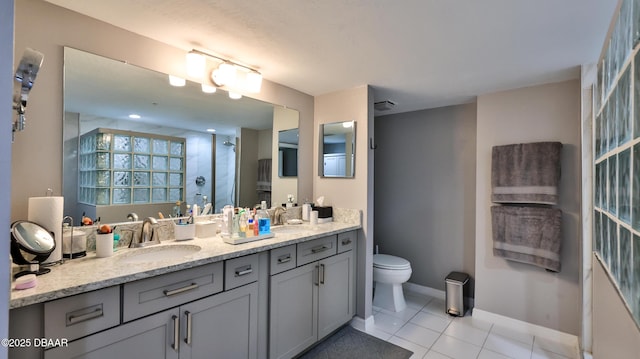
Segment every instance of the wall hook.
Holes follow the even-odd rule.
[[[371,137],[369,142],[370,148],[370,149],[374,150],[377,149],[378,146],[375,144],[374,143],[373,138]]]

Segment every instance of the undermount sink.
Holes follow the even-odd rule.
[[[162,261],[179,258],[193,254],[201,250],[201,247],[196,245],[190,245],[183,244],[179,245],[160,245],[129,250],[118,257],[118,260],[125,263],[138,263]]]

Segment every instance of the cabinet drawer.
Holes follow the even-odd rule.
[[[197,299],[223,291],[223,261],[210,264],[129,283],[123,284],[123,321],[125,322]]]
[[[292,269],[296,267],[296,244],[287,246],[271,250],[270,253],[270,274],[272,275],[280,273],[284,271]]]
[[[44,303],[44,338],[65,338],[70,341],[86,335],[119,325],[120,323],[120,286],[116,286],[60,299]]]
[[[337,239],[337,253],[342,253],[353,249],[357,238],[357,231],[348,231],[350,232],[339,233]]]
[[[243,285],[257,281],[259,275],[258,254],[254,254],[245,256],[228,260],[225,261],[225,290],[229,290]]]
[[[297,244],[297,265],[299,266],[337,254],[336,243],[336,235],[333,235],[320,238],[307,242]]]

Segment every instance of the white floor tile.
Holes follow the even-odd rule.
[[[442,333],[447,327],[452,320],[450,318],[442,317],[429,312],[419,311],[410,321],[410,322],[433,330]]]
[[[439,316],[447,318],[450,318],[449,314],[446,313],[446,305],[444,300],[436,298],[434,298],[421,310],[423,311],[438,315]]]
[[[530,359],[532,351],[532,344],[528,344],[493,332],[492,330],[486,340],[484,346],[484,348],[507,356],[516,359]]]
[[[511,359],[510,357],[491,351],[487,349],[482,349],[478,357],[478,359]]]
[[[571,358],[576,357],[577,353],[577,349],[575,346],[565,343],[560,342],[550,339],[539,337],[535,337],[534,342],[534,350],[538,348],[558,354],[564,357]]]
[[[484,330],[476,328],[465,323],[467,322],[453,320],[444,332],[444,334],[448,335],[475,345],[482,346],[484,343],[489,333],[488,330]]]
[[[565,356],[543,349],[539,347],[534,347],[532,357],[530,358],[535,359],[573,359],[577,357],[574,355],[569,356]]]
[[[393,334],[399,330],[406,322],[399,318],[380,312],[374,315],[374,328],[388,333]]]
[[[491,333],[493,333],[525,343],[530,345],[533,345],[534,338],[533,335],[516,330],[512,328],[505,327],[498,325],[494,325],[491,330]]]
[[[441,335],[431,349],[437,352],[445,355],[450,357],[454,359],[476,359],[482,347],[477,346],[446,335]]]
[[[453,317],[453,322],[461,323],[471,327],[485,331],[490,331],[494,323],[483,320],[468,315],[463,317]]]
[[[419,345],[428,349],[433,345],[440,335],[440,333],[411,323],[408,323],[395,333],[395,336]]]
[[[407,321],[408,321],[416,315],[420,310],[410,307],[406,306],[408,307],[404,310],[399,312],[395,312],[384,309],[380,309],[379,313],[384,313],[401,319],[406,322]]]
[[[404,291],[405,303],[406,301],[407,307],[408,307],[420,310],[432,300],[432,297],[421,295],[406,291]]]
[[[409,359],[422,359],[426,353],[427,353],[428,349],[416,344],[398,337],[394,336],[388,342],[399,346],[405,349],[409,350],[413,352],[413,354]]]
[[[451,357],[441,354],[432,350],[430,350],[424,357],[424,359],[451,359]]]

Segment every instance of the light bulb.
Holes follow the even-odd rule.
[[[253,71],[247,73],[245,80],[245,85],[248,92],[255,93],[259,93],[261,88],[262,79],[262,75],[260,73]]]
[[[236,77],[236,69],[234,65],[229,63],[221,63],[217,69],[212,72],[212,79],[216,85],[221,86],[229,86],[233,87],[235,83]]]
[[[217,90],[215,86],[205,85],[207,84],[201,84],[201,88],[203,93],[215,93]]]
[[[236,100],[242,98],[242,95],[238,93],[230,91],[228,94],[229,98],[232,99]]]
[[[192,51],[186,54],[186,67],[187,75],[191,77],[198,78],[198,79],[202,78],[205,70],[206,65],[206,61],[205,56],[201,54],[194,51]]]
[[[181,87],[186,85],[186,80],[183,78],[178,77],[173,75],[169,75],[169,82],[171,86]]]

